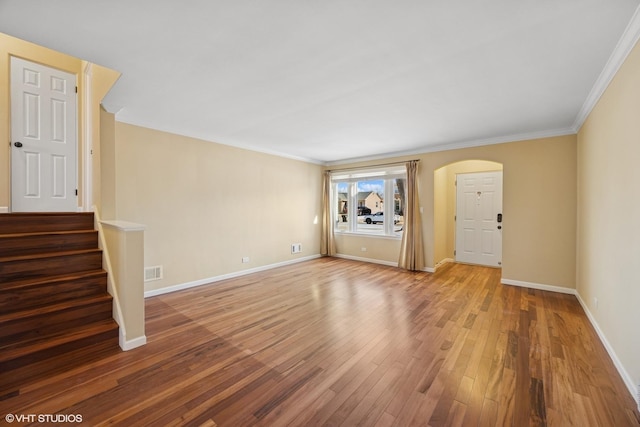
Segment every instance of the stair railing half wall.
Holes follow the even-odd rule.
[[[103,267],[107,272],[107,290],[113,298],[113,316],[119,327],[119,346],[126,351],[146,344],[146,337],[144,333],[144,302],[143,255],[143,225],[122,221],[112,221],[102,220],[95,204],[93,208],[95,225],[99,235],[99,245],[103,252]]]

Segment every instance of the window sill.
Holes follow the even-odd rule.
[[[348,232],[334,232],[334,236],[345,236],[360,237],[373,238],[391,240],[401,240],[403,235],[394,236],[382,234],[366,233]]]

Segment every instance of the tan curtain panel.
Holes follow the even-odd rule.
[[[321,255],[331,256],[335,255],[335,247],[333,223],[331,208],[331,176],[329,171],[325,171],[323,180],[322,207],[322,224],[321,247]]]
[[[421,271],[424,267],[424,253],[422,236],[421,217],[418,197],[417,178],[417,173],[418,161],[411,161],[406,164],[407,172],[406,199],[406,204],[403,211],[404,217],[404,227],[401,244],[398,266],[405,269],[413,271]]]

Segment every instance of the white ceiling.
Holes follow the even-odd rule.
[[[575,132],[577,116],[638,6],[638,0],[399,0],[267,0],[192,0],[179,2],[172,0],[0,0],[0,31],[120,71],[123,75],[103,102],[108,110],[117,111],[116,120],[235,146],[323,163],[461,146]]]

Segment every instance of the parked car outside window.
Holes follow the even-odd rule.
[[[376,224],[380,223],[380,224],[384,222],[384,213],[382,212],[378,212],[374,214],[367,215],[364,217],[364,221],[368,224]],[[396,215],[394,215],[394,224],[397,224],[399,221],[399,217]]]

